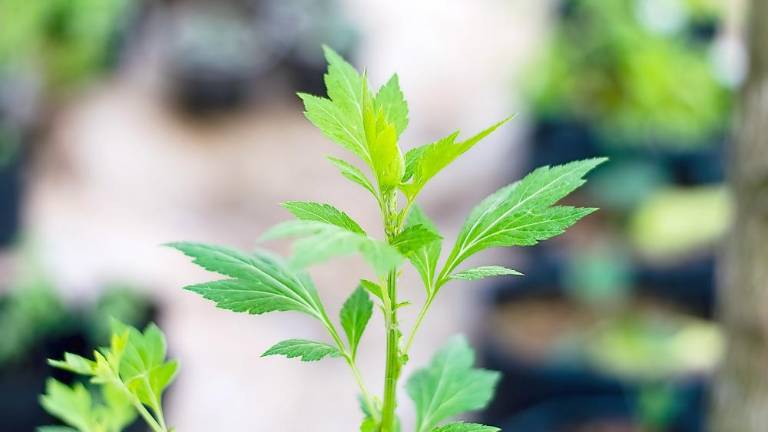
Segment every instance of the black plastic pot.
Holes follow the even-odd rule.
[[[16,239],[20,226],[20,217],[22,194],[22,162],[20,158],[16,158],[4,165],[0,163],[0,248],[10,245]]]
[[[57,420],[46,413],[40,405],[39,398],[44,391],[47,379],[51,377],[68,384],[84,378],[62,370],[50,367],[47,363],[48,359],[61,359],[66,351],[91,358],[96,343],[93,338],[98,334],[93,326],[93,314],[88,311],[71,311],[49,332],[36,338],[31,346],[25,347],[24,352],[0,366],[0,431],[5,432],[20,432],[33,431],[40,426],[60,424]],[[157,311],[154,306],[148,305],[145,316],[140,317],[136,324],[141,328],[154,319]],[[138,421],[125,430],[128,432],[138,432],[146,430],[144,424]],[[7,299],[0,299],[0,307],[8,307]]]
[[[577,430],[593,424],[607,422],[637,426],[637,399],[644,383],[626,381],[580,365],[544,364],[534,364],[502,351],[489,342],[481,349],[480,357],[483,367],[502,372],[502,378],[498,386],[494,400],[480,418],[483,423],[498,425],[506,432],[563,432]],[[708,383],[703,379],[691,379],[676,383],[674,389],[677,407],[664,432],[702,432],[706,409],[706,390]]]
[[[606,143],[594,127],[585,122],[566,117],[541,117],[534,120],[530,138],[531,146],[528,170],[539,166],[560,164],[575,160],[601,156],[609,156],[613,162],[630,160],[635,161],[643,161],[661,167],[675,184],[687,186],[718,183],[724,180],[725,135],[713,136],[708,140],[692,147],[681,147],[675,143],[653,142],[618,142]]]

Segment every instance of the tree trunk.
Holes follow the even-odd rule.
[[[750,67],[748,79],[743,89],[735,143],[731,150],[729,178],[735,205],[735,222],[727,241],[721,266],[720,303],[720,315],[727,340],[724,360],[715,380],[711,432],[763,432],[768,430],[768,0],[752,0],[750,15],[751,23],[749,37]]]

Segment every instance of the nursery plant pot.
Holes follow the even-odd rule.
[[[8,246],[16,239],[20,224],[20,214],[23,189],[22,174],[22,160],[18,157],[6,164],[0,164],[0,248]]]
[[[479,354],[484,367],[502,372],[502,378],[498,385],[495,398],[480,418],[480,422],[499,425],[504,431],[517,432],[552,432],[591,431],[597,425],[611,425],[615,428],[605,430],[636,430],[640,427],[637,401],[646,383],[605,373],[585,365],[577,363],[531,361],[500,347],[491,338],[486,340]],[[704,432],[704,420],[706,411],[708,379],[700,377],[690,377],[676,381],[673,387],[675,407],[663,430],[667,432]]]

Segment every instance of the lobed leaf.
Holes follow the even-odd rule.
[[[278,343],[270,348],[262,354],[262,357],[277,355],[283,355],[289,358],[293,358],[300,357],[301,361],[307,362],[316,361],[326,357],[338,357],[342,355],[336,347],[323,343],[306,340],[296,339],[290,339]]]
[[[488,135],[511,119],[507,118],[472,137],[462,142],[456,142],[459,132],[454,133],[433,143],[410,150],[406,155],[405,181],[412,179],[410,183],[400,185],[403,192],[411,199],[415,198],[428,181],[457,158],[463,154]]]
[[[178,363],[174,360],[165,362],[166,352],[166,338],[156,325],[150,324],[143,333],[133,328],[128,328],[129,338],[121,359],[119,369],[119,375],[128,388],[143,404],[148,406],[156,413],[161,412],[161,405],[162,395],[174,378],[178,369]]]
[[[376,106],[374,101],[370,96],[364,81],[363,104],[363,123],[368,148],[371,159],[371,165],[380,189],[393,188],[399,185],[405,169],[405,161],[397,142],[398,134],[395,126],[387,121],[383,109]]]
[[[418,206],[414,206],[410,213],[406,222],[406,228],[404,232],[408,231],[412,227],[419,227],[419,231],[426,230],[431,232],[432,236],[420,236],[422,240],[417,248],[408,247],[404,253],[419,273],[426,288],[429,295],[434,286],[435,275],[438,262],[441,252],[442,245],[441,238],[434,224]],[[432,241],[423,241],[430,237]]]
[[[278,259],[264,252],[257,252],[251,255],[223,247],[194,243],[175,243],[168,245],[193,258],[193,262],[206,269],[232,278],[188,286],[184,288],[215,302],[218,307],[234,311],[255,314],[276,311],[296,311],[305,313],[318,318],[322,317],[323,309],[315,287],[307,275],[292,271]]]
[[[378,91],[375,98],[375,106],[383,111],[385,117],[387,122],[395,126],[398,136],[402,134],[407,127],[408,123],[408,105],[400,88],[398,75],[394,74]]]
[[[352,218],[342,211],[328,204],[312,202],[294,201],[290,201],[283,204],[283,207],[292,213],[298,220],[315,221],[335,225],[341,228],[360,234],[365,234],[365,231]]]
[[[64,355],[64,360],[57,360],[49,359],[48,364],[53,367],[69,371],[77,374],[89,376],[94,374],[96,365],[95,362],[78,355],[67,352]]]
[[[329,99],[301,93],[299,95],[304,104],[306,118],[319,129],[330,139],[361,158],[365,163],[370,163],[370,157],[367,147],[365,135],[362,125],[362,117],[353,112],[346,112]]]
[[[358,346],[363,333],[373,313],[373,303],[370,299],[366,290],[361,285],[356,288],[351,295],[345,302],[340,312],[340,316],[341,324],[347,336],[352,357],[355,358]]]
[[[461,230],[446,267],[446,272],[450,272],[460,263],[472,254],[491,247],[528,246],[560,234],[584,216],[592,213],[596,209],[559,206],[551,207],[558,201],[585,183],[584,176],[595,167],[604,162],[605,157],[574,162],[554,167],[545,166],[537,169],[519,181],[503,188],[483,200],[471,213]]]
[[[72,388],[54,379],[49,379],[46,383],[46,392],[40,398],[40,402],[46,412],[60,419],[69,426],[81,431],[92,431],[97,424],[92,412],[93,402],[90,392],[81,384],[75,384]]]
[[[330,157],[328,157],[329,161],[336,166],[344,177],[363,187],[376,197],[377,195],[376,191],[373,185],[366,175],[361,170],[347,162],[341,159]]]
[[[434,356],[429,366],[413,373],[406,385],[407,392],[415,404],[417,413],[417,423],[416,432],[430,431],[441,421],[464,412],[483,409],[492,398],[496,384],[500,377],[499,373],[486,370],[473,368],[474,360],[474,352],[469,346],[465,338],[459,336],[454,338]]]
[[[520,272],[500,266],[482,266],[473,268],[449,275],[450,279],[473,280],[477,280],[489,277],[511,275],[523,275]]]
[[[404,255],[409,255],[435,242],[442,240],[442,237],[431,227],[421,224],[407,225],[405,229],[393,239],[391,244],[396,248]]]

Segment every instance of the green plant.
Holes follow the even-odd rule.
[[[396,414],[398,383],[421,324],[441,290],[453,279],[474,280],[492,276],[521,274],[498,265],[459,269],[467,258],[488,248],[531,245],[559,234],[595,209],[554,205],[585,182],[582,177],[605,159],[586,160],[555,167],[543,167],[486,198],[471,212],[444,262],[439,266],[443,240],[431,221],[415,202],[430,179],[508,120],[502,121],[463,141],[458,132],[403,154],[397,140],[408,124],[408,108],[395,75],[374,94],[369,88],[367,79],[329,48],[325,50],[329,66],[325,81],[329,98],[301,94],[307,118],[329,138],[358,157],[370,169],[371,177],[345,159],[329,158],[343,176],[370,192],[381,212],[385,240],[375,239],[347,214],[328,204],[292,201],[283,205],[296,218],[270,229],[262,239],[296,237],[292,258],[287,262],[265,251],[246,253],[223,247],[187,242],[169,244],[192,258],[197,265],[227,278],[185,287],[229,310],[254,314],[276,311],[298,311],[317,319],[330,335],[330,343],[297,339],[282,341],[265,351],[264,356],[279,355],[311,362],[332,356],[345,360],[360,387],[364,416],[360,431],[394,432],[400,429]],[[493,427],[463,423],[442,424],[455,415],[482,408],[491,400],[498,373],[474,368],[474,353],[462,337],[451,340],[426,367],[418,370],[409,378],[405,389],[416,405],[417,416],[416,432],[496,431]],[[370,265],[375,277],[361,280],[341,309],[340,322],[346,341],[326,311],[313,283],[302,268],[337,256],[360,253]],[[382,312],[386,330],[386,358],[383,398],[374,397],[364,384],[356,360],[361,338],[374,309],[374,300]],[[424,286],[425,300],[412,328],[407,332],[401,326],[398,313],[408,302],[401,300],[398,279],[406,259],[418,271]]]
[[[552,38],[542,51],[541,59],[534,64],[528,84],[529,98],[540,115],[545,117],[562,116],[594,125],[605,142],[661,142],[680,146],[700,144],[727,129],[731,100],[731,90],[718,74],[713,55],[713,43],[692,39],[690,26],[701,20],[718,20],[722,3],[708,0],[671,1],[659,0],[620,0],[609,2],[598,0],[563,0],[568,12],[558,21]],[[668,16],[657,7],[661,4],[679,7],[679,20],[667,17],[676,24],[649,22],[647,15],[660,19]],[[680,77],[685,77],[685,86],[680,86]]]
[[[49,360],[49,365],[87,377],[99,391],[95,393],[80,382],[71,387],[54,379],[48,379],[45,394],[41,396],[40,401],[45,410],[66,423],[68,427],[51,426],[39,428],[38,432],[120,432],[140,415],[153,432],[172,432],[166,424],[161,402],[163,393],[176,375],[178,364],[175,360],[166,361],[166,342],[163,333],[154,325],[150,325],[142,332],[113,320],[110,346],[94,351],[94,360],[70,353],[66,353],[63,360]]]

